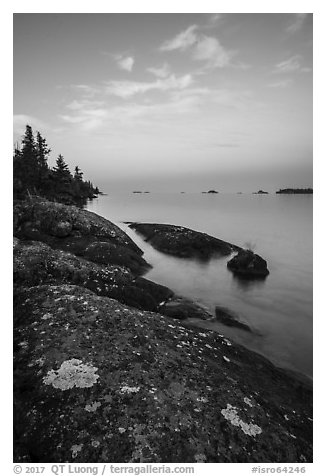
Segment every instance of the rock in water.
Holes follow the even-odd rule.
[[[150,243],[154,248],[161,252],[184,258],[194,258],[206,260],[213,256],[214,254],[224,256],[231,254],[233,252],[242,249],[237,246],[206,234],[184,227],[166,224],[132,223],[128,226],[133,229],[144,237],[146,241]]]
[[[166,316],[172,317],[176,319],[183,320],[189,318],[196,318],[206,320],[211,320],[215,317],[202,306],[192,301],[182,297],[175,296],[163,306],[160,308],[160,312]]]
[[[250,250],[242,250],[227,263],[227,267],[234,273],[245,278],[262,278],[266,277],[269,273],[267,266],[267,262],[260,256],[256,254]]]
[[[215,315],[217,320],[226,326],[231,327],[237,327],[247,331],[252,332],[251,328],[246,324],[240,321],[239,320],[237,316],[227,309],[223,307],[219,306],[215,306]]]

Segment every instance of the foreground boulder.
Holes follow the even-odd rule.
[[[15,428],[14,461],[38,463],[165,462],[252,462],[295,463],[312,461],[312,391],[296,379],[280,371],[264,358],[237,345],[213,331],[199,332],[161,315],[128,307],[114,300],[73,285],[43,285],[17,290],[14,311],[15,321],[14,374]]]
[[[184,227],[172,225],[163,224],[131,223],[129,226],[144,237],[146,241],[150,243],[155,249],[165,253],[180,257],[191,258],[208,259],[215,254],[224,256],[231,254],[232,251],[236,251],[242,249],[237,246],[211,236],[205,233],[198,232]]]
[[[227,266],[233,273],[241,277],[248,278],[265,278],[269,273],[267,266],[267,262],[260,256],[256,254],[250,250],[240,250],[237,255],[233,257],[229,262],[228,260]]]

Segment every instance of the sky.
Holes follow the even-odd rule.
[[[163,192],[185,191],[198,192],[214,188],[221,192],[250,192],[263,189],[271,192],[286,187],[311,187],[313,174],[312,67],[313,45],[312,14],[300,13],[192,13],[176,13],[36,14],[14,14],[14,141],[20,141],[27,123],[44,135],[52,149],[49,165],[53,165],[60,152],[72,170],[77,164],[88,178],[104,192],[140,190]]]

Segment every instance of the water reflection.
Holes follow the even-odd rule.
[[[259,289],[263,288],[266,282],[267,277],[263,276],[259,276],[247,278],[244,276],[239,276],[232,274],[232,285],[236,288],[240,289],[243,291],[249,291],[255,289]]]

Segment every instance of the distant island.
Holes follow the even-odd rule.
[[[284,189],[279,189],[277,192],[276,190],[276,194],[313,194],[313,189],[311,188],[288,188]]]
[[[210,191],[205,192],[207,191],[201,192],[205,194],[207,193],[210,194],[216,194],[220,192],[213,190],[208,190]]]
[[[268,192],[261,190],[257,191],[259,192],[253,192],[253,194],[268,194]]]

